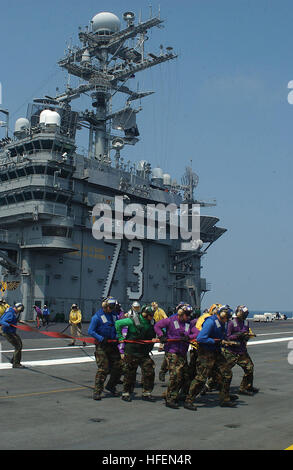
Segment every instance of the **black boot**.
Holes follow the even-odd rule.
[[[131,398],[129,394],[122,394],[122,398],[121,396],[122,400],[123,400],[127,402],[131,402]]]
[[[224,401],[220,403],[220,406],[223,407],[228,407],[232,408],[236,406],[236,404],[234,402],[230,401]]]
[[[142,400],[151,402],[155,402],[155,399],[152,395],[148,394],[150,395],[142,395]]]
[[[94,391],[93,395],[93,399],[97,401],[100,401],[101,400],[101,396],[100,392]]]
[[[166,401],[166,407],[168,407],[174,409],[179,409],[179,406],[173,401]]]
[[[184,404],[184,408],[189,410],[196,411],[197,409],[197,408],[193,403],[189,402],[185,402]]]
[[[118,391],[117,392],[115,387],[112,387],[108,385],[104,388],[108,391],[114,396],[116,397],[120,396],[120,394]]]

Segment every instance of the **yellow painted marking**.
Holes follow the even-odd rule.
[[[291,446],[285,449],[286,450],[293,450],[293,445],[291,445]]]
[[[78,387],[76,388],[70,388],[64,389],[54,390],[43,392],[35,392],[24,394],[12,395],[0,396],[0,400],[1,399],[18,398],[29,397],[33,396],[50,394],[54,393],[69,392],[81,390],[88,389],[88,387]]]

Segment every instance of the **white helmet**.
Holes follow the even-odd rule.
[[[139,302],[135,301],[132,303],[131,309],[137,312],[141,311],[140,310],[140,306]]]
[[[14,308],[18,310],[19,314],[20,313],[24,311],[24,305],[21,303],[16,303],[14,306]]]

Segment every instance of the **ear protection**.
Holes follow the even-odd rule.
[[[102,300],[102,308],[104,309],[109,306],[111,305],[111,306],[116,304],[116,300],[112,297],[107,297]]]
[[[223,318],[228,317],[229,320],[232,316],[233,311],[228,304],[224,305],[218,309],[218,312],[217,312],[221,319],[225,319]]]
[[[246,319],[249,313],[248,309],[247,307],[243,305],[239,305],[239,307],[238,305],[235,311],[236,315],[236,316],[240,316],[244,318],[245,319]]]

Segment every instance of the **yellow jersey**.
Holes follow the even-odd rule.
[[[77,324],[81,323],[82,317],[81,311],[80,310],[76,310],[72,309],[70,312],[69,317],[69,323],[72,324]]]
[[[9,304],[5,303],[7,304],[0,304],[0,317],[3,315],[6,310],[10,307]]]
[[[167,318],[167,316],[164,310],[160,308],[158,308],[155,312],[153,317],[155,322],[157,322],[165,318]]]

